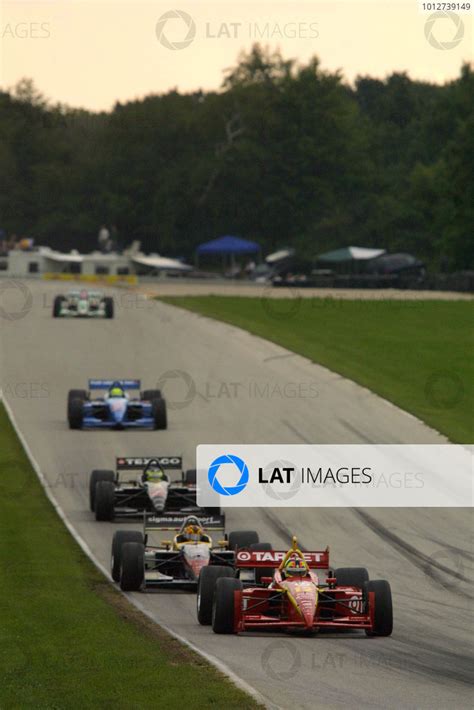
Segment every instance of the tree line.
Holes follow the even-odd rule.
[[[122,246],[139,239],[145,250],[190,258],[198,244],[226,233],[259,241],[264,253],[283,246],[292,246],[308,259],[326,250],[351,245],[382,247],[394,251],[407,251],[444,270],[474,268],[474,191],[472,173],[474,162],[474,82],[472,66],[464,64],[457,79],[441,85],[412,80],[404,73],[394,73],[383,80],[359,76],[352,87],[339,72],[325,71],[316,57],[303,65],[256,45],[225,73],[220,91],[181,93],[175,90],[116,105],[110,112],[94,113],[48,102],[28,78],[0,95],[0,228],[57,248],[87,251],[96,247],[99,225],[113,225]]]

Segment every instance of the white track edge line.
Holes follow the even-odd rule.
[[[109,583],[113,585],[113,580],[107,570],[95,556],[89,546],[69,521],[64,512],[52,493],[45,477],[28,444],[26,439],[18,425],[12,409],[5,397],[0,393],[0,400],[5,407],[8,417],[23,448],[51,504],[73,538],[96,567],[106,578]],[[117,590],[142,613],[177,640],[192,650],[203,658],[231,680],[235,686],[242,690],[270,710],[283,710],[278,706],[269,702],[263,695],[235,673],[223,662],[199,648],[190,641],[156,619],[153,613],[147,610],[139,600],[130,595]]]

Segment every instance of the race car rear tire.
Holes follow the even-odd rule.
[[[369,592],[375,592],[374,626],[372,630],[366,629],[366,635],[370,637],[375,636],[390,636],[393,630],[393,611],[392,598],[390,584],[385,580],[373,580],[367,582],[365,586],[366,599]]]
[[[184,480],[185,484],[191,485],[195,485],[197,481],[197,473],[196,469],[190,469],[185,472]]]
[[[105,297],[104,299],[105,313],[105,317],[110,319],[114,317],[114,303],[113,298],[109,297]]]
[[[114,482],[115,478],[114,472],[110,470],[92,470],[90,477],[89,487],[90,499],[90,508],[93,513],[95,509],[95,504],[96,486],[98,482],[102,480],[107,481]]]
[[[236,531],[229,533],[229,549],[233,550],[237,549],[248,548],[253,544],[259,543],[259,537],[257,531]]]
[[[366,568],[350,567],[352,568],[339,568],[335,569],[334,574],[337,586],[350,586],[357,587],[364,589],[365,584],[369,581],[369,575]]]
[[[69,400],[68,404],[68,420],[70,429],[81,429],[83,424],[83,407],[84,403],[83,399],[77,397]]]
[[[167,416],[166,403],[164,399],[160,398],[161,399],[155,398],[157,399],[152,400],[152,417],[154,421],[154,430],[165,430],[167,427]]]
[[[61,309],[62,303],[65,297],[61,295],[57,295],[54,299],[53,306],[53,317],[59,317],[61,313]]]
[[[201,625],[211,625],[212,621],[212,612],[216,582],[220,578],[225,577],[234,578],[235,574],[232,568],[220,565],[208,565],[202,569],[199,576],[197,592],[197,616],[198,620]]]
[[[234,592],[243,590],[243,585],[240,579],[221,578],[217,580],[216,585],[212,619],[212,626],[214,633],[223,634],[230,634],[235,633],[234,628],[234,615],[235,599]]]
[[[114,533],[112,542],[111,561],[111,573],[112,577],[115,582],[120,582],[120,574],[122,558],[122,548],[125,543],[132,542],[143,544],[144,541],[142,532],[137,531],[123,530],[119,530]]]
[[[268,568],[255,568],[255,580],[257,584],[261,584],[262,577],[268,577],[273,575],[273,570]],[[259,543],[254,543],[249,546],[249,551],[263,551],[268,552],[273,550],[272,544],[267,542],[257,542]]]
[[[114,519],[115,497],[115,487],[114,483],[103,479],[96,484],[95,493],[95,516],[97,521],[111,521]]]
[[[135,542],[127,542],[122,545],[122,555],[120,573],[120,586],[123,591],[139,591],[144,581],[144,561],[145,547],[143,543]]]
[[[144,400],[148,401],[152,401],[155,399],[162,399],[161,390],[144,390],[141,394],[141,399]]]

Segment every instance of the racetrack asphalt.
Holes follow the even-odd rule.
[[[406,413],[355,384],[280,347],[235,328],[128,292],[116,291],[116,317],[112,320],[63,320],[51,318],[52,297],[65,285],[27,280],[26,288],[32,296],[21,317],[13,304],[0,315],[0,385],[20,429],[67,518],[103,565],[109,567],[112,531],[134,524],[96,523],[88,508],[88,479],[92,468],[113,468],[116,456],[183,454],[185,468],[193,468],[197,443],[446,443],[446,439]],[[391,638],[369,639],[358,633],[320,634],[313,638],[267,634],[219,637],[196,622],[195,594],[154,592],[138,595],[142,604],[157,619],[207,653],[216,657],[265,697],[269,705],[285,708],[471,708],[473,588],[472,510],[467,509],[289,509],[232,509],[227,513],[227,529],[257,529],[261,540],[272,542],[275,548],[286,549],[294,533],[306,549],[321,549],[330,544],[332,566],[367,566],[371,577],[390,580],[394,600],[395,628]],[[168,401],[168,431],[159,432],[137,431],[69,431],[66,418],[66,397],[69,388],[87,388],[87,378],[141,378],[143,390],[161,384]],[[21,480],[1,479],[0,495],[29,495]]]

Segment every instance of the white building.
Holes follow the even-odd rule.
[[[158,275],[162,273],[183,273],[193,270],[191,266],[184,264],[177,260],[155,254],[145,255],[138,251],[129,250],[122,254],[94,252],[87,254],[80,254],[75,251],[64,253],[52,250],[48,247],[37,247],[30,250],[15,249],[8,252],[7,256],[0,257],[0,274],[18,278],[37,275],[72,275],[88,277],[116,277],[134,275]]]

